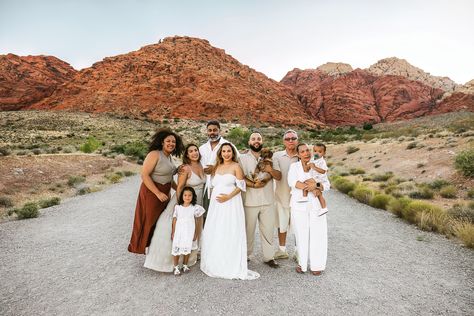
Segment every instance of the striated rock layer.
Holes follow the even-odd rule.
[[[211,46],[208,41],[189,37],[170,37],[157,44],[146,46],[137,51],[105,59],[77,73],[71,81],[57,88],[51,96],[33,105],[30,109],[56,109],[92,112],[105,112],[157,120],[169,117],[197,119],[221,119],[238,121],[242,123],[271,122],[275,123],[315,125],[321,123],[307,115],[289,88],[240,63],[222,50]]]
[[[53,56],[28,56],[22,57],[12,54],[0,55],[0,110],[19,110],[39,101],[52,94],[56,87],[71,79],[76,72],[69,64]]]

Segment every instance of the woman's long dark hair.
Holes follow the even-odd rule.
[[[149,152],[150,152],[154,150],[160,150],[160,152],[163,148],[163,143],[165,139],[166,138],[171,135],[175,138],[176,144],[175,148],[171,154],[175,156],[179,156],[183,153],[184,149],[184,147],[183,142],[181,137],[170,129],[168,128],[164,128],[159,130],[152,136],[152,139],[149,148]]]
[[[222,150],[224,146],[230,146],[231,149],[233,154],[232,159],[232,161],[237,162],[237,154],[236,150],[232,144],[228,142],[226,142],[221,145],[217,153],[216,162],[213,169],[213,173],[215,173],[218,167],[218,166],[222,164],[224,160],[222,157]]]
[[[191,162],[190,158],[188,156],[188,150],[189,148],[194,146],[195,147],[198,149],[199,157],[198,162],[200,162],[202,157],[199,151],[199,147],[196,145],[192,143],[187,145],[186,144],[182,158],[183,164],[188,164],[188,166]]]
[[[179,206],[184,204],[183,195],[184,197],[184,192],[187,191],[191,192],[193,196],[191,203],[192,205],[196,205],[197,201],[197,195],[192,187],[188,186],[184,187],[180,194],[178,201]]]

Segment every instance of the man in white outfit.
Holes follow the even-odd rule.
[[[264,259],[264,263],[273,268],[279,268],[278,264],[274,259],[273,235],[274,231],[275,223],[274,194],[272,177],[267,177],[257,178],[257,181],[253,181],[253,175],[260,158],[260,152],[263,146],[263,139],[260,133],[255,132],[250,135],[248,143],[250,149],[247,153],[240,155],[240,164],[244,173],[247,187],[243,195],[243,199],[245,214],[247,241],[247,253],[249,257],[253,252],[256,226],[258,221],[260,236]],[[264,171],[261,176],[274,173],[275,172],[270,165],[266,165]]]
[[[298,136],[295,130],[287,130],[283,136],[283,143],[286,149],[284,150],[276,152],[273,156],[273,167],[276,171],[272,174],[275,180],[275,202],[277,218],[276,225],[278,229],[279,247],[278,251],[274,255],[274,259],[286,259],[289,257],[286,248],[286,240],[287,234],[290,224],[290,188],[287,181],[289,168],[292,163],[298,161],[296,147],[298,144]]]
[[[310,192],[308,195],[308,201],[304,203],[300,202],[303,195],[303,188],[312,191],[316,189],[316,182],[312,177],[310,170],[309,162],[311,158],[311,152],[309,148],[306,144],[301,144],[297,146],[297,150],[300,161],[291,164],[288,175],[288,184],[291,189],[291,198],[290,202],[291,210],[291,218],[296,240],[298,255],[298,265],[296,269],[297,273],[303,273],[307,271],[308,261],[312,275],[320,275],[322,271],[326,269],[327,251],[327,223],[326,214],[319,216],[321,206],[317,196]],[[320,184],[324,192],[330,189],[329,181],[325,181]],[[317,194],[321,194],[321,191],[316,190]]]
[[[203,203],[203,207],[207,210],[209,205],[210,192],[211,191],[207,189],[210,187],[210,175],[212,171],[212,166],[216,163],[216,159],[217,153],[223,143],[230,142],[221,137],[220,132],[220,122],[214,120],[207,122],[206,128],[206,132],[208,137],[208,141],[204,144],[199,147],[199,151],[201,155],[201,163],[207,176],[206,183],[204,191]],[[236,149],[237,155],[237,160],[239,157],[239,153],[236,147],[232,143],[232,146]]]

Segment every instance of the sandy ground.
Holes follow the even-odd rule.
[[[327,269],[320,278],[308,274],[300,275],[294,271],[295,263],[290,260],[281,260],[281,267],[275,271],[263,264],[260,252],[250,263],[250,268],[259,272],[262,277],[253,281],[226,280],[209,278],[196,267],[187,275],[177,278],[172,275],[154,272],[143,267],[144,256],[127,253],[133,217],[133,212],[140,180],[137,175],[105,190],[87,195],[75,197],[58,206],[43,210],[40,218],[0,223],[0,315],[165,315],[197,314],[212,315],[225,314],[260,315],[264,314],[325,315],[471,315],[474,307],[474,252],[440,235],[424,232],[395,218],[388,212],[380,211],[359,203],[335,191],[328,196],[329,253]],[[290,238],[289,247],[292,252],[294,240]]]

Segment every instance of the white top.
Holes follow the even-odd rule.
[[[303,167],[301,161],[297,162],[293,163],[290,166],[288,174],[288,184],[291,190],[290,207],[295,208],[301,207],[303,203],[298,203],[297,201],[301,200],[303,196],[303,190],[296,188],[296,184],[298,181],[303,182],[313,177],[312,176],[311,172],[304,172]],[[308,202],[311,203],[312,207],[317,209],[321,208],[318,198],[313,195],[315,194],[308,194]],[[330,189],[330,185],[329,181],[322,181],[323,191],[326,191]]]
[[[225,143],[230,142],[225,139],[221,137],[217,145],[212,150],[210,141],[207,142],[199,147],[199,151],[201,155],[201,163],[204,168],[208,165],[214,165],[216,162],[217,153],[223,143]],[[211,184],[211,179],[210,175],[207,175],[205,189],[209,188]],[[231,143],[233,147],[235,148],[237,155],[237,161],[239,158],[239,152],[235,146]],[[210,198],[210,193],[208,189],[208,198]]]
[[[318,182],[325,183],[323,182],[328,182],[329,184],[328,173],[328,168],[325,160],[324,157],[320,157],[319,159],[309,161],[315,164],[315,166],[326,171],[325,173],[320,173],[317,171],[311,168],[310,171],[312,179],[313,178]]]
[[[263,188],[253,188],[249,187],[243,196],[243,201],[245,206],[260,206],[273,204],[274,202],[273,181],[269,180]],[[240,164],[244,173],[246,176],[250,175],[254,172],[258,162],[257,158],[250,152],[240,155]]]
[[[288,208],[290,201],[290,188],[288,185],[288,174],[289,168],[291,164],[298,161],[298,157],[296,156],[290,157],[286,151],[286,150],[275,152],[272,158],[273,162],[273,168],[281,172],[281,180],[275,180],[275,201],[279,202],[283,207]]]

